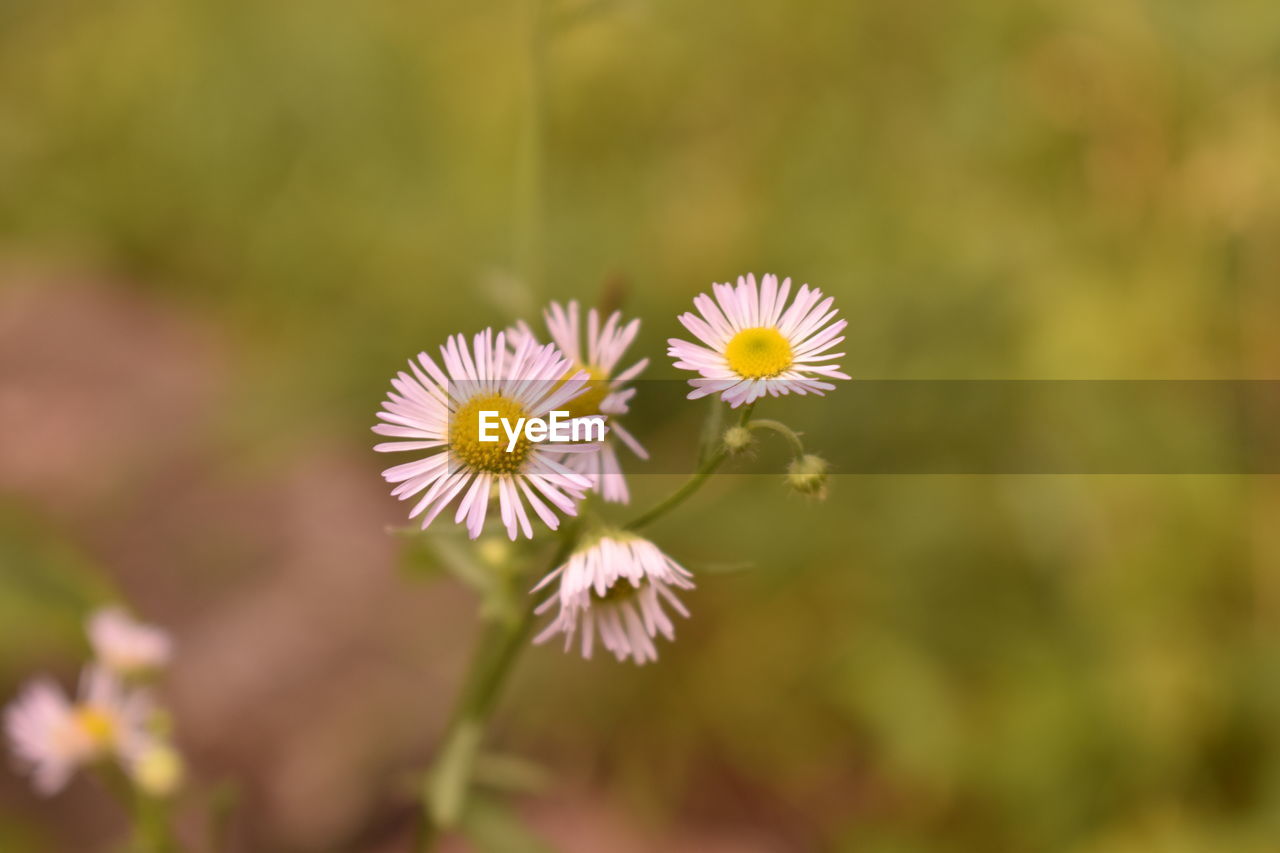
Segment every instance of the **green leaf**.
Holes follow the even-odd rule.
[[[481,722],[466,718],[459,725],[459,729],[446,741],[446,751],[440,756],[435,770],[429,779],[426,793],[429,813],[434,824],[445,829],[452,828],[458,823],[470,784],[473,765],[485,730]]]
[[[532,832],[510,808],[493,798],[474,797],[468,806],[460,828],[464,835],[483,853],[554,853],[555,848]]]
[[[519,756],[495,753],[487,753],[479,756],[476,760],[473,772],[473,778],[476,784],[503,791],[526,793],[540,793],[550,785],[551,774],[541,765]]]

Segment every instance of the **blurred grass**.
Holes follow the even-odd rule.
[[[1251,0],[1206,4],[1142,0],[697,4],[624,0],[560,33],[552,53],[545,288],[530,298],[591,297],[610,275],[625,275],[653,376],[675,375],[660,355],[694,292],[748,270],[783,272],[832,292],[851,323],[845,365],[856,378],[1194,378],[1273,376],[1280,185],[1280,4]],[[1269,483],[1228,478],[839,478],[828,505],[783,502],[776,480],[737,478],[654,532],[689,564],[753,561],[757,570],[707,577],[691,600],[697,614],[659,666],[638,673],[536,653],[507,709],[511,733],[563,764],[604,765],[655,822],[734,815],[785,828],[793,845],[868,850],[1270,851],[1280,828],[1276,604],[1261,593],[1280,553],[1270,526],[1280,498]],[[4,253],[103,268],[204,312],[229,333],[242,367],[225,425],[253,453],[286,452],[296,431],[338,428],[360,444],[391,371],[447,334],[511,320],[512,215],[525,55],[520,5],[122,0],[97,5],[11,0],[0,7],[0,227]],[[85,574],[56,542],[24,543],[28,522],[16,520],[0,536],[6,567],[0,658],[9,671],[65,646],[78,598],[58,578]],[[837,422],[810,431],[817,448],[842,440]],[[664,489],[656,477],[636,483],[642,499]],[[680,441],[682,420],[654,452]]]
[[[5,626],[5,642],[0,643],[0,672],[12,672],[31,667],[45,666],[85,652],[86,644],[81,635],[84,616],[96,605],[110,599],[109,586],[101,569],[62,538],[57,530],[18,507],[0,504],[0,576],[0,624]]]

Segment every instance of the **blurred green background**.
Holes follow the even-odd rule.
[[[676,377],[663,353],[694,293],[748,271],[786,274],[831,292],[849,323],[844,370],[861,378],[1273,378],[1280,353],[1280,4],[1263,0],[1022,0],[685,3],[674,0],[443,3],[206,0],[4,0],[0,19],[0,687],[50,668],[69,684],[84,650],[77,622],[89,605],[119,593],[177,634],[182,651],[168,688],[194,772],[186,829],[196,839],[210,791],[239,779],[235,841],[242,850],[405,849],[393,808],[400,773],[430,756],[474,627],[470,596],[449,579],[397,573],[401,508],[383,492],[368,427],[394,370],[447,335],[531,315],[544,300],[618,293],[645,325],[633,353],[653,358],[649,378]],[[1275,851],[1280,833],[1280,484],[1270,477],[838,477],[825,505],[787,499],[780,486],[781,452],[772,448],[652,530],[665,549],[694,569],[752,563],[750,571],[704,573],[677,641],[645,670],[536,649],[527,655],[496,719],[494,741],[554,771],[548,795],[516,802],[540,836],[566,850]],[[7,772],[0,784],[0,849],[105,849],[121,829],[103,794],[86,785],[41,803]],[[654,429],[654,454],[677,453],[704,408],[646,413],[641,395],[634,417]],[[537,21],[546,35],[542,112],[531,110]],[[635,479],[639,504],[666,493],[671,477]],[[834,418],[808,436],[818,450],[843,439]],[[771,407],[770,416],[822,410],[808,398]],[[541,116],[542,169],[529,151]]]

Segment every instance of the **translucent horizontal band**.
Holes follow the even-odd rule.
[[[852,380],[823,397],[766,397],[755,406],[756,416],[782,420],[803,434],[805,445],[829,459],[834,474],[1280,474],[1280,380]],[[699,432],[713,402],[685,400],[690,388],[686,380],[638,380],[630,412],[619,421],[652,452],[648,462],[626,457],[624,467],[629,475],[690,473],[697,459],[688,437]],[[727,473],[770,472],[769,458],[787,454],[786,445],[762,433],[758,461],[722,469]],[[724,409],[724,427],[734,424],[742,411]]]

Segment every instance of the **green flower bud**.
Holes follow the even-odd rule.
[[[737,455],[749,449],[754,445],[755,440],[749,428],[742,426],[734,426],[726,431],[723,436],[724,448],[732,455]]]
[[[788,466],[786,480],[788,487],[799,494],[819,500],[824,500],[827,495],[827,474],[829,466],[825,460],[815,454],[806,454],[793,460]]]
[[[132,776],[139,789],[153,797],[167,797],[175,793],[182,784],[185,776],[185,767],[182,758],[174,748],[163,744],[156,744],[146,748],[137,758],[132,767]]]

